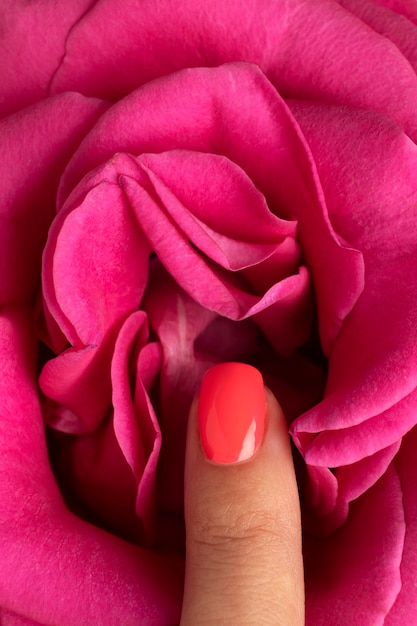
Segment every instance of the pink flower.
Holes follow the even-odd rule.
[[[417,251],[415,220],[417,205],[417,11],[412,0],[309,0],[238,2],[129,2],[76,0],[64,7],[46,3],[5,2],[2,8],[0,95],[0,140],[3,147],[0,226],[1,363],[0,458],[0,620],[3,626],[172,624],[179,621],[183,564],[182,475],[187,412],[205,369],[217,362],[240,359],[257,365],[285,409],[294,442],[303,510],[308,624],[412,624],[417,618],[416,570],[417,508],[414,450],[417,434],[417,283],[414,279]]]

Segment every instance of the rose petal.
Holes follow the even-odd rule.
[[[311,445],[311,436],[302,441],[303,434],[346,429],[364,423],[344,447],[349,457],[344,459],[349,462],[391,444],[415,423],[415,413],[411,408],[417,383],[415,364],[417,360],[417,296],[415,283],[411,280],[417,262],[415,244],[415,220],[417,201],[416,169],[417,165],[417,148],[398,127],[372,113],[354,110],[294,103],[293,108],[302,126],[312,150],[329,204],[329,212],[336,230],[348,241],[363,251],[366,277],[365,289],[345,323],[332,352],[325,400],[299,419],[293,427],[301,446]],[[373,418],[378,432],[371,434],[366,421]],[[338,455],[342,451],[339,436]],[[316,464],[321,453],[315,456]]]
[[[319,519],[317,526],[319,526],[319,534],[325,535],[329,534],[328,522],[325,518],[332,514],[332,523],[331,532],[345,522],[347,510],[338,507],[338,483],[336,477],[330,469],[318,466],[309,465],[307,469],[308,471],[306,485],[303,491],[303,495],[308,508],[312,508]],[[338,525],[335,525],[334,518],[337,517]],[[317,534],[316,528],[314,534]]]
[[[152,1],[142,2],[139,10],[132,2],[126,2],[121,9],[116,0],[98,3],[72,31],[68,39],[65,58],[53,81],[53,92],[71,89],[111,99],[119,98],[152,79],[186,67],[213,66],[232,61],[246,61],[256,63],[272,81],[279,91],[287,96],[349,105],[383,112],[415,132],[417,128],[416,100],[417,96],[417,79],[409,64],[388,39],[374,32],[335,2],[288,0],[284,3],[261,0],[251,3],[212,1],[209,6],[202,1],[188,0],[181,3],[181,10],[173,0],[159,1],[157,12]],[[398,94],[398,84],[402,86],[400,100]]]
[[[348,520],[342,528],[326,539],[316,539],[306,536],[304,545],[306,580],[306,621],[317,626],[358,623],[364,626],[382,625],[394,602],[401,587],[400,565],[404,541],[405,527],[401,486],[397,472],[391,466],[377,484],[351,506]]]
[[[307,462],[313,464],[331,467],[339,467],[345,464],[351,464],[391,445],[399,441],[416,424],[417,402],[417,390],[413,392],[383,413],[348,428],[328,429],[314,437],[312,441],[303,445],[303,453]]]
[[[48,433],[51,462],[54,473],[57,477],[65,502],[72,512],[82,519],[119,537],[136,545],[147,546],[149,536],[135,510],[135,503],[138,487],[137,482],[124,456],[115,434],[113,413],[110,409],[108,414],[93,432],[82,435],[63,435],[54,431]]]
[[[401,6],[398,13],[394,10],[390,10],[378,4],[378,0],[341,0],[340,4],[359,18],[365,24],[369,25],[375,32],[379,33],[395,44],[400,51],[412,66],[415,72],[417,72],[417,30],[414,24],[401,14]],[[417,10],[414,15],[417,22]],[[404,8],[405,3],[401,2]],[[415,3],[413,3],[414,8],[415,10]]]
[[[417,7],[414,0],[373,0],[378,4],[386,7],[399,14],[407,17],[412,22],[417,24]]]
[[[290,333],[287,325],[286,331],[290,337],[292,348],[301,342],[299,335],[306,336],[305,326],[309,326],[308,293],[308,278],[305,268],[300,268],[300,272],[272,286],[263,297],[259,298],[247,292],[238,275],[227,273],[196,252],[173,219],[163,211],[158,202],[148,191],[129,177],[120,176],[121,183],[143,230],[161,261],[183,289],[202,305],[232,319],[241,319],[264,311],[265,308],[275,304],[272,314],[277,325],[280,314],[281,299],[290,311],[283,314],[291,323],[294,333]],[[271,253],[267,246],[267,256]]]
[[[348,502],[352,501],[368,490],[385,472],[390,464],[396,456],[401,444],[401,440],[351,465],[343,466],[334,470],[337,479],[339,491],[339,497]]]
[[[44,624],[40,624],[40,622],[36,622],[27,618],[12,612],[2,609],[0,612],[0,617],[2,626],[44,626]]]
[[[1,522],[0,560],[2,564],[0,603],[4,608],[38,622],[74,626],[97,623],[110,626],[131,624],[178,623],[182,593],[182,574],[178,561],[162,557],[124,542],[70,514],[64,505],[50,469],[36,387],[34,356],[36,352],[32,328],[31,311],[3,310],[1,318],[0,347],[3,365],[0,379],[1,397],[8,400],[2,403],[0,424]]]
[[[91,346],[80,349],[69,348],[54,358],[47,361],[42,370],[39,379],[40,388],[46,397],[42,405],[45,422],[56,429],[66,433],[79,434],[93,431],[108,412],[111,401],[111,390],[110,367],[118,326],[108,333],[97,347]]]
[[[120,196],[128,200],[141,230],[149,241],[150,247],[142,244],[143,265],[147,260],[148,250],[153,249],[177,282],[200,304],[232,319],[256,316],[257,321],[279,352],[288,352],[304,342],[310,332],[312,308],[311,293],[306,269],[297,265],[298,245],[288,246],[287,241],[295,229],[295,224],[277,218],[266,208],[264,199],[238,167],[223,157],[180,151],[159,155],[163,165],[172,161],[176,164],[176,175],[185,180],[187,173],[191,189],[180,193],[187,205],[182,204],[151,171],[151,179],[140,161],[126,154],[116,155],[110,162],[90,173],[77,187],[67,201],[68,210],[74,206],[83,214],[84,198],[95,197],[94,188],[111,189],[109,205],[116,211],[117,203],[113,197],[117,185],[121,186]],[[47,303],[69,338],[77,336],[71,319],[67,320],[55,300],[54,292],[60,291],[62,304],[69,300],[68,311],[75,309],[73,302],[80,289],[78,285],[67,294],[68,281],[62,281],[55,287],[50,286],[53,280],[58,281],[60,276],[52,277],[50,267],[56,256],[52,243],[60,237],[60,224],[64,219],[62,211],[50,232],[48,253],[44,265],[44,281]],[[251,242],[247,242],[249,232],[240,226],[234,226],[236,240],[221,231],[231,229],[231,222],[224,227],[218,222],[216,231],[200,219],[223,195],[232,206],[238,202],[245,218],[256,212],[258,223],[263,220]],[[191,169],[197,175],[204,164],[206,170],[214,168],[210,178],[212,200],[198,204],[198,193],[191,182]],[[246,280],[247,265],[260,263],[259,272],[265,270],[260,285],[256,284],[256,271],[249,274],[256,287],[252,291]],[[69,272],[76,266],[69,255],[62,255],[64,265],[70,265]],[[109,294],[115,281],[111,280],[106,289],[106,300],[111,300]],[[210,211],[211,217],[204,219],[215,226],[214,212]],[[288,276],[284,271],[296,267],[295,273]],[[116,301],[123,311],[124,305],[119,296]],[[150,155],[142,155],[141,159],[156,160]],[[229,270],[244,269],[243,275]],[[129,278],[135,272],[128,272],[123,279]],[[278,271],[274,278],[271,271],[277,267]],[[263,283],[267,288],[264,294],[260,288]],[[110,322],[116,316],[111,310]],[[140,259],[135,246],[132,251]],[[282,245],[282,264],[279,259]],[[80,291],[85,291],[85,281]]]
[[[249,64],[233,63],[211,69],[205,68],[184,71],[150,83],[115,104],[86,137],[74,155],[62,178],[57,207],[62,207],[70,193],[84,176],[103,163],[112,159],[115,153],[125,152],[134,155],[146,153],[159,153],[178,149],[223,155],[242,169],[267,200],[270,210],[286,219],[291,219],[312,203],[320,204],[322,200],[310,152],[297,124],[285,103],[271,84],[257,67]]]
[[[66,38],[71,28],[81,19],[92,4],[91,0],[75,0],[64,7],[53,3],[44,2],[38,3],[29,3],[19,0],[2,0],[1,13],[1,29],[0,46],[1,70],[0,115],[5,116],[48,96],[51,79],[65,54]]]
[[[86,98],[78,94],[64,94],[33,106],[0,122],[0,141],[5,155],[0,164],[0,179],[2,183],[0,190],[0,301],[8,304],[32,301],[40,270],[41,255],[49,226],[54,214],[56,188],[63,168],[78,143],[104,110],[104,103]]]
[[[148,334],[146,316],[141,310],[130,315],[121,328],[115,341],[110,344],[111,352],[104,364],[108,371],[108,389],[104,386],[104,397],[107,402],[106,411],[99,414],[95,406],[91,411],[101,419],[92,427],[97,431],[85,436],[66,438],[54,437],[53,462],[56,466],[65,486],[82,502],[85,509],[81,514],[92,516],[100,524],[132,542],[143,545],[151,543],[154,518],[154,487],[156,467],[160,445],[160,430],[144,385],[150,388],[159,372],[161,361],[160,346],[154,343],[146,344]],[[67,392],[70,406],[82,405],[84,399],[78,395],[83,392],[90,400],[98,388],[103,394],[103,381],[98,380],[92,390],[87,386],[95,381],[86,381],[81,377],[81,387],[75,390],[70,386]],[[99,377],[102,360],[98,351],[95,375]],[[131,387],[134,378],[137,380],[133,399]],[[91,424],[92,419],[86,410],[86,421]],[[110,398],[114,408],[111,412]]]
[[[154,189],[184,233],[206,254],[221,264],[221,257],[215,258],[216,251],[210,244],[210,238],[215,241],[227,260],[229,269],[237,270],[259,262],[272,253],[278,245],[288,237],[296,238],[296,223],[288,220],[282,220],[272,214],[263,196],[242,169],[224,156],[182,150],[165,152],[161,154],[144,154],[139,157],[139,162],[148,175]],[[173,202],[174,198],[179,202]]]
[[[133,473],[137,484],[136,513],[141,519],[149,539],[154,514],[156,470],[161,443],[161,435],[159,425],[154,410],[147,393],[143,378],[147,379],[147,383],[150,387],[159,373],[162,358],[160,346],[154,343],[143,346],[143,341],[148,335],[145,313],[138,311],[128,318],[122,328],[117,340],[111,367],[114,413],[113,421],[115,434],[126,461]],[[136,378],[135,390],[133,400],[130,387],[132,375]]]
[[[43,269],[44,296],[49,310],[67,336],[68,340],[76,347],[99,344],[106,332],[120,319],[139,306],[147,282],[149,248],[119,188],[104,181],[88,193],[80,207],[75,208],[67,214],[60,214],[50,233],[44,254]]]
[[[305,512],[304,527],[307,531],[315,536],[326,536],[332,533],[345,523],[349,512],[349,504],[354,500],[369,490],[385,472],[393,460],[400,446],[400,440],[394,444],[356,462],[329,470],[325,467],[316,466],[309,464],[307,468],[308,472],[308,478],[305,486],[302,490],[304,503],[306,507]]]
[[[386,626],[394,626],[410,619],[413,620],[417,614],[417,556],[415,548],[416,544],[417,520],[416,480],[415,465],[415,453],[417,440],[417,430],[413,429],[404,439],[400,451],[395,460],[395,466],[398,472],[402,489],[402,499],[405,515],[406,531],[401,564],[401,576],[402,586],[395,603],[385,622]]]
[[[144,303],[149,316],[150,323],[157,334],[163,349],[163,360],[159,393],[160,401],[159,419],[162,435],[162,443],[158,479],[159,508],[166,512],[183,512],[183,477],[187,420],[192,399],[196,393],[204,372],[214,363],[210,355],[194,353],[194,342],[200,334],[215,317],[214,313],[201,307],[176,285],[158,261],[152,263],[149,288]]]
[[[233,64],[214,69],[189,70],[150,84],[134,93],[112,108],[83,142],[63,176],[60,194],[60,204],[83,175],[121,150],[133,154],[181,149],[222,154],[242,168],[265,197],[271,210],[285,219],[297,219],[299,223],[299,237],[313,274],[320,313],[320,331],[325,351],[329,351],[345,317],[351,310],[363,287],[363,268],[361,254],[347,245],[332,229],[311,154],[296,122],[277,93],[256,67],[242,64]],[[68,202],[74,202],[82,190],[73,193]],[[235,104],[239,92],[239,107]],[[131,193],[140,193],[136,187]]]

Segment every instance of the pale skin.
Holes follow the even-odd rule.
[[[181,626],[249,625],[300,626],[304,625],[304,585],[299,501],[287,425],[281,408],[271,392],[266,390],[266,424],[262,444],[253,457],[245,461],[229,465],[220,465],[207,460],[200,444],[197,416],[198,397],[194,402],[190,412],[187,443],[185,483],[185,509],[187,538],[185,586]]]

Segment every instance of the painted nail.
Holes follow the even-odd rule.
[[[263,437],[265,419],[266,403],[264,387],[262,376],[256,368],[243,363],[225,363],[215,366],[208,370],[203,378],[199,396],[198,413],[201,443],[205,454],[208,459],[217,463],[228,464],[246,460],[252,457],[259,447]]]

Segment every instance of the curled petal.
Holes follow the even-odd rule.
[[[177,561],[131,545],[72,515],[64,504],[50,468],[37,393],[34,358],[35,352],[30,311],[6,309],[0,317],[0,338],[3,363],[0,380],[1,397],[8,399],[1,407],[0,446],[1,495],[0,502],[0,553],[1,566],[0,603],[2,607],[36,622],[78,626],[97,623],[107,626],[134,624],[178,624],[182,594],[181,564]]]
[[[139,307],[147,282],[149,248],[119,188],[104,181],[88,192],[81,205],[66,213],[60,213],[51,230],[44,255],[43,266],[43,284],[45,301],[50,313],[54,318],[73,346],[78,347],[99,344],[105,334],[114,324]]]
[[[324,400],[296,420],[292,427],[295,441],[312,464],[334,467],[357,462],[394,444],[416,424],[415,402],[417,347],[417,297],[415,284],[411,279],[417,261],[415,243],[415,218],[417,202],[416,168],[417,164],[417,149],[407,136],[389,121],[373,113],[320,105],[293,103],[292,108],[303,129],[315,159],[328,203],[330,219],[341,236],[362,251],[365,265],[365,289],[345,321],[330,356],[327,386]],[[379,159],[372,159],[376,149]],[[374,167],[368,168],[372,160]]]
[[[161,368],[161,350],[158,344],[148,344],[143,347],[143,340],[140,335],[147,331],[146,318],[142,311],[138,311],[128,318],[122,328],[117,340],[111,368],[114,412],[113,422],[115,435],[124,457],[131,469],[137,485],[136,505],[135,509],[143,524],[147,535],[151,533],[154,512],[156,468],[161,444],[160,428],[146,388],[150,389]],[[131,389],[132,379],[135,380],[134,395],[133,399]]]
[[[417,398],[417,392],[415,390],[401,401],[383,413],[345,429],[341,428],[336,430],[329,429],[315,436],[310,443],[306,443],[303,448],[306,461],[314,464],[332,467],[339,467],[346,464],[354,463],[398,442],[416,424]]]
[[[95,429],[108,410],[111,398],[109,369],[111,360],[111,352],[113,348],[113,342],[108,342],[97,348],[91,347],[80,350],[69,349],[47,362],[40,375],[39,381],[40,387],[45,397],[43,404],[43,410],[45,423],[62,432],[77,434],[89,432]]]
[[[330,221],[312,155],[297,122],[280,96],[258,68],[244,64],[231,64],[212,69],[204,68],[185,71],[149,84],[131,94],[109,110],[82,143],[68,167],[62,179],[58,202],[60,207],[83,176],[120,151],[135,155],[180,150],[221,155],[242,169],[266,199],[270,210],[286,220],[297,220],[299,240],[311,271],[317,296],[321,339],[325,352],[329,352],[345,318],[350,312],[363,288],[364,277],[362,255],[335,232]],[[125,179],[131,197],[140,205],[145,199],[137,186]],[[169,157],[153,156],[153,167],[159,162],[164,165],[164,175],[168,175]],[[188,257],[193,252],[182,242],[182,257]],[[153,210],[159,212],[158,201],[153,197]],[[230,302],[229,309],[237,310],[236,303]],[[67,202],[74,202],[74,191]],[[165,215],[162,223],[170,222]],[[131,176],[133,170],[123,172]],[[146,202],[151,203],[151,198],[147,195]]]
[[[386,473],[371,489],[352,505],[344,526],[331,536],[323,539],[315,539],[307,535],[304,546],[307,596],[306,611],[306,622],[319,626],[334,624],[359,622],[365,626],[383,625],[401,589],[400,567],[406,530],[403,509],[401,505],[402,493],[399,476],[391,465]]]
[[[160,405],[159,421],[162,435],[162,445],[159,466],[158,481],[159,505],[162,511],[179,513],[183,513],[183,480],[187,419],[192,400],[207,368],[214,364],[212,354],[196,353],[194,348],[196,339],[216,316],[213,312],[201,307],[179,288],[158,261],[154,261],[151,269],[149,290],[146,295],[144,305],[148,313],[150,325],[155,331],[161,344],[163,352],[159,391]]]
[[[305,504],[305,515],[304,526],[307,532],[315,536],[326,536],[338,529],[345,523],[348,516],[350,503],[368,491],[380,478],[386,471],[395,458],[401,442],[399,441],[391,445],[353,463],[330,469],[326,467],[309,464],[307,467],[308,477],[302,490]]]

